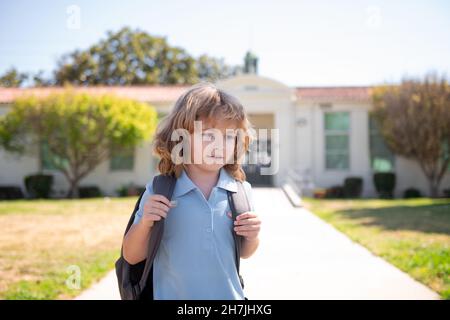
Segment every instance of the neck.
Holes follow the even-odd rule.
[[[204,184],[215,186],[219,177],[220,170],[218,171],[212,171],[204,170],[194,165],[185,165],[184,167],[185,169],[187,174],[195,184],[199,183]]]
[[[193,182],[198,186],[203,187],[210,188],[214,187],[217,183],[220,174],[220,170],[218,171],[212,171],[204,170],[194,165],[184,165],[184,166],[186,173]]]

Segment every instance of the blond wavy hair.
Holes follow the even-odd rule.
[[[253,137],[250,133],[252,126],[242,105],[237,98],[217,88],[214,84],[207,82],[201,82],[191,87],[178,98],[172,110],[167,116],[162,119],[157,128],[153,144],[153,153],[160,158],[158,165],[158,169],[162,175],[174,175],[178,178],[182,172],[183,164],[176,164],[172,161],[171,154],[173,148],[177,143],[177,141],[171,141],[172,132],[176,129],[184,129],[193,134],[194,128],[194,121],[201,119],[211,120],[214,122],[232,121],[238,129],[242,129],[245,134],[237,135],[235,142],[234,155],[234,159],[232,163],[225,164],[224,167],[231,176],[238,180],[243,181],[247,178],[241,166],[240,161],[248,150]],[[241,143],[239,147],[237,143]]]

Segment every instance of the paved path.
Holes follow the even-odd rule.
[[[241,260],[241,273],[245,282],[245,294],[250,299],[439,299],[438,295],[430,289],[356,243],[313,214],[302,208],[293,208],[281,189],[271,188],[253,188],[256,209],[262,220],[259,250],[250,258]],[[112,270],[104,279],[80,295],[77,299],[119,299],[115,274]]]

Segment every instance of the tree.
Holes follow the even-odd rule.
[[[429,182],[430,196],[438,197],[440,183],[449,165],[450,158],[449,154],[450,136],[450,87],[447,79],[430,73],[422,79],[404,79],[400,85],[393,86],[385,85],[374,88],[373,93],[374,110],[373,114],[378,123],[381,133],[392,151],[407,158],[417,161]]]
[[[49,79],[44,76],[44,72],[45,71],[41,70],[35,73],[31,73],[19,72],[16,68],[12,67],[3,74],[0,78],[0,87],[20,87],[26,85],[38,87],[49,86],[53,84],[53,80]]]
[[[0,117],[0,143],[7,151],[34,155],[39,154],[40,147],[44,142],[53,156],[52,165],[66,177],[70,186],[67,196],[73,198],[78,196],[78,183],[101,163],[108,159],[111,151],[120,148],[134,147],[143,140],[148,140],[155,130],[157,115],[155,109],[146,104],[110,95],[96,96],[91,96],[85,93],[76,93],[69,88],[65,92],[51,95],[44,98],[29,96],[20,98],[13,103],[11,111]]]
[[[0,86],[5,87],[19,87],[27,80],[28,76],[26,73],[22,73],[20,72],[15,68],[11,68],[5,72],[1,77],[0,75]]]
[[[54,74],[56,84],[61,85],[67,83],[78,85],[131,85],[154,84],[192,84],[210,77],[222,76],[229,68],[215,59],[204,56],[198,61],[180,47],[173,47],[168,44],[166,37],[156,37],[139,30],[134,30],[126,27],[114,33],[109,31],[106,39],[100,41],[86,50],[77,50],[62,57]]]
[[[203,81],[208,81],[212,82],[235,75],[242,71],[240,66],[229,66],[224,63],[224,59],[218,59],[204,54],[199,56],[196,62],[196,68],[198,72],[198,78]]]
[[[32,86],[37,87],[42,87],[49,86],[53,85],[53,80],[46,78],[43,70],[41,70],[36,73],[31,75],[32,81]]]
[[[45,77],[43,70],[33,74],[20,73],[14,68],[8,71],[0,80],[0,86],[21,86],[25,80],[30,79],[28,86],[45,86],[70,84],[75,85],[149,85],[192,84],[202,81],[214,81],[234,75],[242,71],[242,66],[230,66],[225,64],[223,59],[218,59],[204,54],[195,59],[182,48],[169,46],[166,37],[156,37],[139,30],[135,30],[125,27],[116,32],[107,31],[107,38],[98,42],[85,50],[76,50],[61,57],[58,61],[52,77]]]

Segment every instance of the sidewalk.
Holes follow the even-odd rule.
[[[439,299],[438,294],[380,258],[375,256],[362,246],[353,242],[343,234],[303,208],[293,208],[281,189],[271,188],[253,188],[256,209],[262,221],[260,236],[260,246],[256,253],[248,259],[241,259],[241,273],[244,279],[246,296],[250,299]],[[101,281],[80,295],[77,299],[120,299],[114,269]]]

